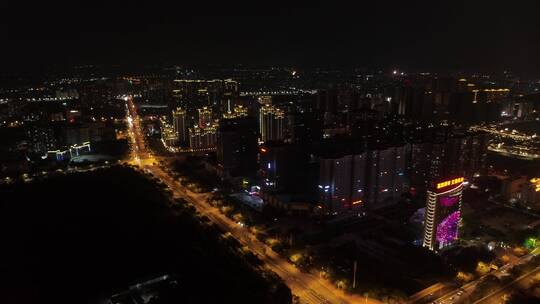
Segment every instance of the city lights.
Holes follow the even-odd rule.
[[[0,201],[8,207],[0,214],[7,234],[5,248],[42,247],[43,239],[28,240],[28,220],[52,237],[51,251],[68,242],[53,239],[66,236],[77,245],[115,250],[133,245],[126,254],[96,255],[90,250],[76,250],[73,260],[57,259],[58,275],[39,263],[50,260],[38,250],[22,250],[19,264],[5,258],[0,268],[24,278],[35,274],[53,286],[27,286],[6,278],[13,287],[4,298],[18,300],[13,294],[51,294],[52,300],[34,299],[40,303],[72,301],[89,302],[85,294],[73,294],[73,285],[90,286],[88,295],[104,295],[104,302],[132,302],[136,299],[167,299],[177,292],[181,298],[203,303],[367,303],[463,303],[528,302],[519,297],[538,297],[535,287],[540,286],[540,164],[540,83],[535,63],[537,29],[518,22],[535,20],[535,10],[513,2],[500,11],[498,6],[470,3],[464,17],[455,3],[417,6],[399,0],[378,13],[368,2],[349,10],[341,4],[295,10],[295,15],[273,13],[274,2],[258,11],[247,7],[221,10],[209,19],[189,15],[202,9],[165,9],[162,5],[138,14],[119,12],[113,16],[130,16],[120,30],[104,24],[104,30],[88,36],[71,21],[58,37],[80,37],[67,43],[45,37],[58,30],[39,29],[55,18],[43,10],[8,28],[15,31],[5,37],[4,60],[10,68],[0,70]],[[147,25],[148,16],[173,14],[182,24]],[[101,280],[79,264],[92,259],[108,286],[92,284]],[[140,278],[164,270],[171,273],[157,275],[157,282],[175,282],[178,286],[157,286]],[[13,43],[12,39],[37,36],[20,29],[37,30],[43,39],[35,43]],[[116,4],[89,14],[91,25]],[[110,242],[86,233],[102,226]],[[198,279],[202,272],[213,284],[193,284],[184,278]],[[127,229],[134,231],[133,242],[117,241]],[[346,13],[362,11],[360,6],[369,6],[362,18],[349,18]],[[109,287],[139,281],[118,294]],[[490,42],[484,32],[507,33]],[[452,52],[448,45],[467,46],[467,52]],[[93,208],[103,203],[110,211],[96,213]],[[460,19],[467,28],[442,23]],[[490,22],[489,16],[502,16],[504,23]],[[25,199],[25,191],[38,193],[35,199]],[[22,215],[10,223],[12,211]],[[49,184],[60,188],[49,195]],[[33,22],[41,14],[48,22]],[[94,214],[105,220],[96,225]],[[24,267],[30,258],[36,267]],[[93,11],[80,10],[76,17]],[[185,222],[193,231],[181,229]],[[50,217],[66,211],[67,216]],[[122,271],[126,264],[134,271]],[[36,56],[26,58],[35,48]]]

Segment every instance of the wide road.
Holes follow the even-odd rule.
[[[444,283],[439,282],[428,287],[416,293],[409,297],[408,303],[411,304],[431,302],[432,300],[437,298],[448,292],[448,290],[452,288],[450,284]]]
[[[293,293],[300,298],[301,303],[324,303],[328,304],[353,303],[368,303],[372,304],[381,303],[372,299],[344,293],[330,282],[315,275],[302,272],[284,258],[280,256],[264,243],[258,240],[245,228],[220,213],[218,209],[207,203],[208,194],[193,193],[183,186],[155,163],[155,159],[147,148],[137,112],[131,97],[127,97],[126,101],[128,113],[128,123],[132,146],[131,155],[132,162],[147,170],[163,182],[172,190],[174,195],[184,199],[195,207],[199,213],[205,215],[224,232],[228,232],[243,245],[247,247],[263,261],[265,266],[280,276],[289,287]]]
[[[481,281],[482,277],[476,280],[462,286],[461,288],[453,290],[443,296],[432,302],[438,304],[462,303],[466,301],[468,297],[474,290]],[[540,254],[540,248],[537,248],[530,253],[512,261],[495,271],[490,272],[489,274],[494,275],[499,278],[506,275],[509,270],[513,267],[519,264],[526,263],[536,255]],[[505,285],[505,288],[509,288],[512,284],[511,282],[509,285]],[[518,280],[522,277],[515,279]]]
[[[131,97],[125,97],[127,114],[128,134],[130,141],[130,162],[137,165],[141,166],[147,164],[151,164],[155,163],[155,160],[151,153],[148,151],[139,117],[136,112],[136,108]]]
[[[531,279],[535,276],[540,273],[540,268],[537,268],[517,278],[513,281],[507,284],[495,291],[489,294],[483,298],[473,303],[476,304],[497,304],[506,303],[503,299],[505,295],[511,294],[513,290],[519,289],[526,290],[530,287],[531,283]]]

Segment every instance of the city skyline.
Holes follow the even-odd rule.
[[[195,2],[157,3],[95,1],[79,4],[56,2],[0,3],[0,155],[0,300],[2,304],[64,303],[165,304],[180,303],[343,304],[540,304],[540,56],[540,6],[532,1],[406,1]]]

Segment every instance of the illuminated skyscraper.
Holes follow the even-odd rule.
[[[209,125],[203,129],[196,125],[192,128],[189,128],[189,140],[190,148],[195,150],[200,149],[211,149],[216,147],[217,139],[217,126],[214,124]]]
[[[211,125],[213,121],[212,118],[212,111],[211,109],[207,107],[203,107],[203,108],[198,109],[199,120],[199,124],[197,125],[201,128],[204,128]]]
[[[423,246],[433,251],[436,251],[453,244],[458,238],[458,232],[461,219],[461,208],[463,184],[464,178],[460,177],[436,183],[427,193],[427,202],[425,214]]]
[[[280,141],[284,139],[284,112],[276,107],[268,104],[266,104],[261,106],[259,117],[260,133],[261,141],[265,142],[270,141]]]
[[[234,109],[231,109],[229,105],[228,110],[228,111],[224,113],[223,114],[223,118],[226,119],[230,119],[246,117],[248,116],[248,110],[245,106],[241,105],[236,105],[235,104]]]
[[[174,109],[172,113],[173,119],[173,125],[174,131],[177,136],[180,145],[185,145],[188,141],[188,135],[186,121],[186,111],[181,108],[177,108],[175,111]]]
[[[167,122],[166,119],[162,118],[161,120],[160,118],[161,128],[161,136],[162,140],[165,145],[170,147],[178,145],[178,138],[177,134],[174,129],[174,127]]]

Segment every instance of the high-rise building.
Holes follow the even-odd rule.
[[[57,140],[54,133],[53,129],[47,127],[33,126],[26,130],[26,135],[29,145],[30,151],[43,154],[50,150],[54,150],[57,146]]]
[[[309,178],[316,178],[316,174],[308,174],[311,168],[309,165],[309,157],[307,152],[302,146],[291,144],[287,144],[280,142],[271,142],[259,148],[259,175],[262,179],[262,188],[266,191],[278,191],[288,193],[307,193],[313,191],[313,181]]]
[[[225,176],[254,176],[257,169],[257,142],[256,121],[254,118],[244,117],[243,118],[225,119],[220,121],[218,131],[217,158],[219,166]]]
[[[483,133],[468,133],[464,134],[457,134],[440,140],[426,141],[411,144],[412,148],[410,154],[407,174],[410,178],[411,184],[418,192],[426,192],[433,182],[447,176],[463,176],[468,179],[472,178],[475,174],[483,173],[486,167],[487,148],[488,140],[487,135]]]
[[[433,251],[437,251],[445,247],[452,245],[459,237],[459,226],[461,219],[461,210],[463,183],[464,179],[462,176],[434,183],[427,193],[427,200],[425,213],[423,246]]]
[[[216,147],[217,139],[217,129],[215,124],[212,124],[205,127],[206,128],[201,128],[196,125],[192,128],[189,128],[189,142],[190,148],[195,150],[202,149],[211,149]]]
[[[198,123],[199,128],[205,128],[213,123],[212,115],[212,111],[211,109],[207,107],[203,107],[203,108],[198,109],[198,114],[199,118]]]
[[[186,119],[186,111],[179,107],[175,110],[174,109],[172,113],[173,121],[173,128],[175,133],[176,133],[178,140],[179,145],[184,145],[188,143],[188,133]]]
[[[406,164],[405,160],[409,145],[402,145],[404,146],[391,147],[370,151],[368,155],[369,159],[368,175],[369,187],[365,189],[367,193],[365,200],[368,207],[373,208],[389,203],[397,201],[403,193],[407,191],[409,187],[407,179],[405,175]]]
[[[160,119],[161,131],[161,139],[165,146],[169,147],[173,147],[178,145],[178,137],[176,132],[175,131],[173,126],[168,123],[164,117]]]
[[[282,141],[284,138],[284,112],[278,108],[269,104],[261,105],[259,116],[259,126],[261,138],[261,142],[274,141]]]
[[[354,173],[354,168],[353,161],[354,155],[346,155],[344,156],[320,158],[320,176],[318,188],[319,188],[319,199],[322,204],[326,206],[327,210],[331,213],[336,214],[349,209],[352,206],[351,197],[353,191],[351,185],[352,177]]]
[[[320,156],[319,161],[320,170],[319,175],[319,200],[332,214],[362,207],[373,209],[397,202],[403,193],[409,189],[408,179],[405,175],[406,163],[406,156],[409,146],[402,145],[369,150],[359,153],[334,156]]]
[[[248,115],[248,108],[242,105],[235,105],[233,109],[232,110],[229,106],[227,112],[223,113],[223,118],[226,119],[232,119],[236,118],[247,117]]]

